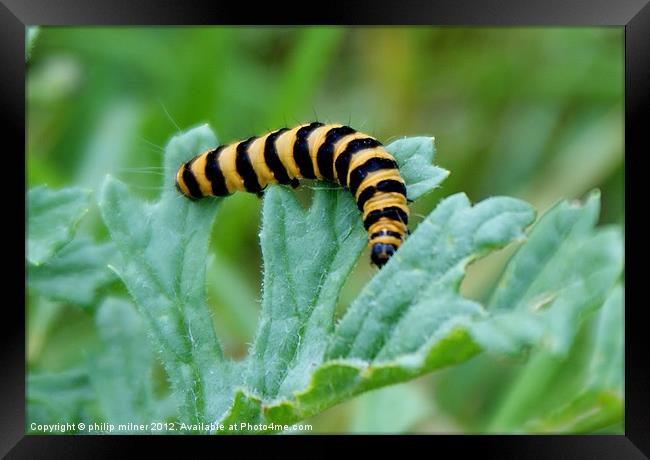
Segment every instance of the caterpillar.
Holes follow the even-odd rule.
[[[193,200],[208,196],[226,196],[238,191],[252,192],[261,196],[263,190],[268,184],[279,183],[298,187],[300,179],[316,179],[336,183],[348,189],[354,197],[358,208],[363,214],[363,222],[371,249],[371,262],[381,268],[401,245],[408,230],[408,209],[405,183],[400,174],[396,161],[375,138],[344,125],[313,122],[290,128],[284,128],[245,140],[222,145],[199,154],[179,167],[175,180],[177,191]]]

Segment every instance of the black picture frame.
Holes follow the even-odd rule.
[[[6,164],[4,209],[12,216],[5,219],[6,230],[22,228],[9,222],[16,216],[25,216],[24,202],[16,201],[10,192],[25,186],[25,177],[17,174],[21,159],[13,153],[25,148],[25,27],[29,25],[160,25],[183,24],[369,24],[524,26],[619,26],[625,28],[625,205],[625,245],[632,248],[632,270],[626,270],[627,304],[625,315],[625,435],[514,436],[409,436],[407,441],[425,444],[431,454],[448,450],[456,456],[474,452],[484,457],[540,459],[648,458],[650,451],[650,413],[647,344],[647,324],[642,318],[645,302],[636,300],[634,293],[645,273],[640,259],[637,270],[633,259],[642,258],[643,215],[630,212],[632,205],[642,205],[640,181],[633,180],[634,174],[643,174],[646,156],[641,148],[650,108],[650,5],[647,0],[539,0],[523,2],[516,0],[445,1],[351,2],[339,5],[310,3],[300,8],[276,3],[256,4],[162,0],[0,0],[0,102],[3,132],[4,160],[17,163],[16,169]],[[202,436],[181,437],[143,436],[25,436],[25,316],[17,303],[6,297],[2,327],[2,421],[0,433],[0,454],[9,458],[93,458],[129,452],[137,443],[168,447],[170,439],[193,443],[210,443],[209,448],[214,449],[215,438]],[[24,256],[17,245],[5,240],[5,286],[12,286],[26,300],[24,284],[12,270],[11,257],[24,264]],[[338,446],[327,437],[295,436],[264,438],[267,443],[307,442],[310,451],[316,444]],[[395,437],[379,437],[372,440],[374,444],[403,440]]]

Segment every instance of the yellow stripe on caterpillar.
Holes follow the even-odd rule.
[[[360,210],[372,250],[371,261],[380,267],[384,265],[401,244],[407,232],[409,210],[406,195],[406,188],[395,160],[376,139],[342,124],[325,124],[314,122],[290,128],[285,128],[241,141],[233,142],[202,153],[180,166],[176,176],[176,186],[180,193],[194,199],[210,196],[226,196],[238,191],[246,191],[260,194],[267,185],[277,183],[297,186],[299,179],[316,179],[330,181],[350,189]]]

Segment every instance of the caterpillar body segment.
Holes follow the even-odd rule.
[[[210,196],[226,196],[238,191],[261,194],[266,185],[277,183],[298,187],[300,179],[315,179],[336,183],[350,190],[363,216],[364,227],[368,231],[372,262],[379,267],[383,266],[401,245],[407,230],[409,211],[406,195],[406,188],[395,160],[376,139],[345,125],[314,122],[290,128],[284,128],[241,141],[219,146],[212,150],[201,153],[179,167],[176,177],[176,187],[185,196],[194,199]]]

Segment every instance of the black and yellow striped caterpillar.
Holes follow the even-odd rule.
[[[282,128],[259,137],[255,136],[243,141],[220,146],[213,150],[203,152],[180,166],[176,176],[176,187],[182,194],[193,199],[209,196],[227,196],[239,190],[261,194],[266,185],[274,183],[288,184],[295,188],[299,185],[298,179],[318,179],[337,183],[351,191],[359,209],[363,214],[364,227],[368,231],[372,262],[379,267],[383,266],[401,245],[407,230],[409,210],[407,204],[405,183],[401,177],[395,160],[376,139],[343,125],[314,122],[291,128]]]

